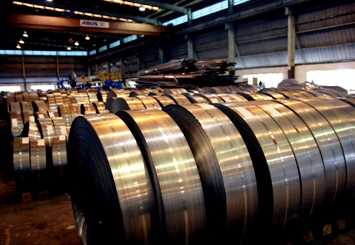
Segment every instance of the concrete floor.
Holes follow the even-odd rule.
[[[80,245],[81,243],[77,233],[73,214],[71,204],[70,196],[66,194],[62,194],[51,197],[47,200],[35,200],[28,202],[20,202],[17,198],[14,179],[10,176],[7,176],[4,171],[0,171],[0,244],[9,245],[40,244],[38,245]]]

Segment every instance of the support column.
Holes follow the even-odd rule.
[[[26,80],[25,65],[24,56],[24,52],[22,49],[22,71],[24,86],[24,91],[27,91],[27,84]]]
[[[295,39],[296,35],[295,24],[295,19],[293,14],[290,8],[286,7],[285,12],[286,15],[288,15],[288,78],[291,79],[295,78]]]
[[[58,83],[60,80],[60,76],[59,63],[58,52],[56,52],[56,67],[57,75]]]
[[[141,58],[139,53],[137,51],[136,55],[137,59],[137,69],[139,72],[142,68],[142,58]]]
[[[120,57],[120,70],[122,77],[123,81],[125,78],[125,73],[124,58],[122,57]]]
[[[233,4],[234,0],[228,0],[228,14],[234,13],[233,12]]]
[[[226,22],[225,27],[228,31],[228,62],[235,62],[235,34],[234,27],[233,23],[227,23]]]
[[[185,35],[185,39],[187,39],[188,56],[188,59],[194,59],[194,54],[193,39],[192,41],[191,35]]]
[[[161,64],[165,63],[164,53],[164,49],[160,46],[158,47],[159,57],[159,63]]]
[[[189,26],[192,25],[192,13],[191,8],[188,8],[187,11],[188,24]]]

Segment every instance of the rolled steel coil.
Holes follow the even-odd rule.
[[[258,209],[258,199],[256,181],[254,170],[249,154],[244,142],[235,126],[227,116],[214,106],[205,104],[193,104],[182,106],[169,106],[164,109],[177,123],[184,134],[194,155],[199,171],[203,190],[205,198],[208,241],[237,244],[254,222]]]
[[[204,237],[206,228],[206,216],[203,192],[199,175],[195,160],[186,139],[178,126],[170,116],[161,110],[154,110],[138,111],[127,110],[117,112],[117,114],[126,124],[130,129],[136,140],[144,157],[151,179],[155,196],[157,199],[157,205],[163,244],[199,244]]]
[[[142,101],[139,99],[135,97],[128,97],[124,98],[114,98],[116,99],[110,98],[108,102],[111,101],[113,102],[107,104],[107,106],[111,106],[107,108],[111,113],[115,113],[122,110],[140,110],[145,109],[145,107]]]
[[[106,103],[107,101],[108,94],[107,91],[103,90],[102,91],[98,91],[97,93],[97,97],[99,102],[103,102]]]
[[[96,114],[96,110],[94,106],[90,103],[88,104],[81,104],[80,106],[81,114],[86,115],[92,114]]]
[[[20,102],[12,102],[10,103],[9,104],[9,111],[16,112],[21,112],[21,107]]]
[[[159,95],[157,96],[153,96],[154,99],[160,104],[161,108],[163,108],[168,105],[173,104],[175,104],[175,102],[170,98],[167,96]]]
[[[325,198],[325,192],[324,188],[325,184],[325,170],[323,164],[322,157],[316,142],[306,124],[300,119],[296,113],[285,106],[279,103],[273,101],[267,102],[252,102],[271,116],[279,126],[287,138],[292,149],[293,154],[295,157],[300,178],[301,184],[301,201],[300,205],[299,218],[302,224],[308,222],[313,213],[317,213],[322,206]]]
[[[24,101],[24,98],[22,93],[17,93],[16,95],[15,93],[15,98],[16,102],[19,102]]]
[[[161,107],[159,103],[153,98],[148,96],[138,96],[135,98],[138,98],[143,104],[146,109],[161,109]]]
[[[46,113],[48,110],[47,104],[42,100],[36,100],[38,101],[33,101],[32,104],[34,111],[37,112]]]
[[[305,123],[308,127],[317,143],[319,149],[321,153],[322,158],[325,171],[325,198],[323,202],[324,208],[329,210],[332,207],[340,192],[345,190],[346,184],[346,165],[340,142],[332,127],[323,115],[311,106],[299,100],[277,100],[281,103],[295,112]]]
[[[193,98],[198,97],[196,96],[200,96],[204,98],[209,102],[207,103],[222,103],[224,102],[223,99],[221,99],[218,95],[214,94],[195,94]]]
[[[27,137],[18,137],[13,139],[13,161],[14,171],[17,172],[26,172],[31,170],[30,159],[29,142],[29,138]]]
[[[269,90],[265,90],[267,91],[261,91],[261,93],[266,94],[270,96],[275,99],[285,99],[286,97],[282,94],[281,93]]]
[[[164,94],[164,96],[167,96],[172,99],[175,103],[180,105],[191,104],[190,100],[184,95],[180,94]]]
[[[201,96],[198,94],[188,94],[184,93],[183,95],[185,95],[191,103],[204,103],[209,104],[210,102],[206,97],[202,96]]]
[[[30,153],[31,167],[31,171],[39,171],[46,170],[47,166],[46,155],[46,151],[45,140],[43,139],[30,139]]]
[[[329,100],[324,104],[324,100],[314,99],[307,99],[301,101],[311,106],[324,116],[329,123],[332,127],[340,143],[343,155],[345,159],[346,169],[346,192],[350,198],[354,195],[355,179],[355,137],[355,112],[352,106],[340,100]]]
[[[52,160],[53,166],[54,168],[58,168],[63,167],[67,165],[67,152],[66,148],[67,144],[67,139],[65,135],[60,135],[62,136],[53,136],[52,141]]]
[[[10,123],[11,131],[13,137],[17,137],[20,136],[24,128],[23,120],[22,118],[21,111],[11,111],[9,114],[10,119]]]
[[[258,183],[259,205],[260,214],[266,223],[266,227],[271,225],[277,229],[284,228],[289,220],[298,219],[301,199],[300,180],[295,157],[292,152],[292,149],[286,137],[279,126],[268,114],[257,106],[246,103],[228,103],[224,104],[216,104],[235,124],[242,136],[249,150],[253,154],[251,155]]]
[[[155,225],[158,220],[155,210],[155,200],[148,172],[145,166],[143,157],[134,137],[123,121],[112,113],[105,115],[90,115],[76,118],[71,127],[68,144],[68,164],[72,189],[71,196],[75,218],[79,235],[83,244],[156,244],[160,235],[155,229]]]
[[[95,109],[96,109],[96,113],[98,114],[102,114],[100,112],[106,111],[106,107],[105,103],[101,102],[94,102],[92,103]]]

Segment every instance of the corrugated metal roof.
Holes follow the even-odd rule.
[[[322,48],[318,48],[308,49],[302,50],[302,54],[306,63],[319,63],[336,62],[340,62],[351,61],[355,60],[355,44],[349,44],[351,45],[335,46],[328,47]]]

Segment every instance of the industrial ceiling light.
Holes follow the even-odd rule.
[[[19,41],[20,44],[24,44],[24,42],[21,38]]]
[[[23,36],[24,37],[28,37],[28,35],[26,31],[24,31]]]
[[[45,0],[48,2],[52,2],[52,0]]]
[[[79,46],[79,42],[77,40],[75,43],[76,46]]]
[[[145,8],[143,4],[139,7],[140,12],[141,11],[145,11]]]
[[[71,50],[71,47],[69,46],[68,45],[67,50]]]
[[[86,35],[85,39],[87,40],[91,40],[90,39],[89,35]]]
[[[16,45],[17,50],[18,49],[21,49],[21,47],[19,43]]]

